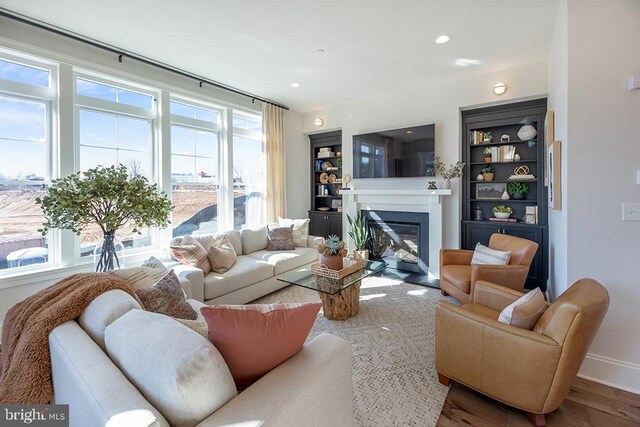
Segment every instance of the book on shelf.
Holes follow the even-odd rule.
[[[517,219],[515,218],[501,218],[489,217],[489,221],[500,222],[506,222],[513,223],[517,222]]]
[[[483,144],[484,140],[484,133],[485,132],[476,130],[471,132],[471,143],[472,145],[476,145]]]
[[[334,153],[330,151],[326,151],[322,152],[319,152],[318,154],[318,158],[325,158],[334,157]]]
[[[524,219],[525,223],[530,224],[538,224],[538,206],[536,205],[534,206],[526,206],[525,211],[525,217]]]
[[[329,152],[331,151],[331,147],[320,147],[319,150],[321,152]]]
[[[510,180],[532,180],[536,179],[534,175],[528,174],[524,175],[512,175],[507,179]]]
[[[492,162],[505,162],[514,161],[516,147],[512,145],[501,146],[491,147],[491,158]]]

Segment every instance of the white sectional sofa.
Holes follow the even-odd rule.
[[[135,299],[123,291],[115,290],[104,293],[94,300],[77,320],[66,322],[53,330],[49,338],[55,404],[69,404],[71,427],[85,427],[207,426],[351,426],[353,421],[351,344],[330,334],[322,334],[305,344],[301,351],[274,369],[238,395],[225,363],[215,348],[207,339],[169,317],[143,311]],[[198,311],[204,304],[191,299],[189,303]]]
[[[195,267],[180,264],[174,259],[165,260],[164,265],[168,268],[172,268],[180,278],[188,279],[191,284],[191,298],[209,304],[244,304],[288,285],[276,279],[280,276],[308,265],[318,260],[318,254],[313,236],[307,236],[307,247],[297,247],[293,250],[287,251],[267,251],[267,228],[264,226],[252,229],[233,230],[217,234],[216,237],[226,236],[232,244],[238,256],[237,261],[230,270],[222,274],[211,272],[204,276],[202,270]],[[176,245],[180,243],[183,237],[173,238],[170,245]]]

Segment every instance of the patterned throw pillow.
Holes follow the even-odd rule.
[[[281,227],[287,227],[293,224],[293,239],[295,247],[307,247],[307,241],[310,218],[302,219],[294,219],[284,218],[278,217],[278,225]]]
[[[285,227],[273,227],[269,226],[267,229],[267,233],[268,241],[267,250],[271,251],[288,250],[294,250],[295,246],[293,240],[293,225]]]
[[[199,309],[209,326],[209,339],[222,355],[229,368],[237,386],[243,390],[271,370],[300,351],[316,319],[321,303],[300,304],[216,305]]]
[[[191,320],[176,318],[173,319],[186,326],[205,338],[208,339],[208,332],[209,330],[207,322],[204,320]]]
[[[472,258],[471,265],[485,264],[498,265],[505,265],[509,264],[511,253],[510,251],[502,251],[493,249],[478,243],[476,247]]]
[[[233,246],[227,237],[223,235],[216,244],[210,247],[208,253],[208,257],[212,270],[217,273],[221,274],[229,270],[235,263],[237,259],[237,255]]]
[[[181,319],[196,320],[198,317],[197,313],[186,300],[183,293],[182,288],[177,277],[173,271],[170,271],[152,287],[135,290],[135,293],[141,302],[144,309],[150,311]]]
[[[183,239],[179,245],[169,246],[174,257],[182,264],[194,266],[202,270],[204,275],[208,274],[212,270],[207,256],[207,252],[201,244],[191,236],[187,235]]]
[[[126,281],[133,290],[144,289],[152,286],[168,274],[163,265],[163,269],[146,267],[142,266],[143,267],[136,267],[114,270],[109,273],[118,277]]]
[[[156,258],[152,256],[150,258],[143,262],[142,267],[147,267],[161,270],[168,271],[168,270],[161,261],[160,261]]]
[[[511,304],[503,309],[499,316],[498,321],[504,323],[521,328],[532,330],[539,319],[546,309],[546,302],[543,294],[539,287],[527,293]]]

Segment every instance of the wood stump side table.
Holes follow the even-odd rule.
[[[329,294],[321,292],[318,292],[323,304],[323,308],[324,316],[333,320],[345,320],[348,318],[357,314],[359,307],[359,300],[361,281],[359,280],[353,285],[343,290],[336,294]]]

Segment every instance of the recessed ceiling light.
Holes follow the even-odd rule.
[[[438,44],[443,44],[449,41],[450,39],[451,38],[447,35],[440,35],[440,36],[436,38],[435,42]]]
[[[296,88],[300,87],[300,84],[296,82],[294,82],[290,84],[291,87]]]
[[[506,84],[501,82],[495,85],[493,90],[496,95],[501,95],[505,93],[507,89]]]
[[[412,134],[412,131],[411,130],[407,130],[406,133],[408,134]]]
[[[318,50],[317,48],[317,53],[321,54],[325,53],[325,50],[321,48],[319,48]]]
[[[466,67],[472,65],[478,65],[482,63],[482,61],[473,59],[461,58],[454,60],[455,65],[462,67]]]

